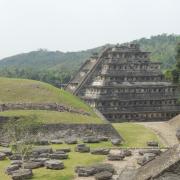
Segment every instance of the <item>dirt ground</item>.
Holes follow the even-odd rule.
[[[132,150],[132,156],[128,157],[127,156],[124,160],[120,161],[110,161],[106,160],[102,163],[108,163],[113,165],[115,169],[118,173],[119,174],[125,169],[123,168],[130,167],[134,167],[138,168],[140,166],[135,162],[137,162],[136,159],[139,155],[138,154],[138,150]],[[94,180],[94,177],[76,177],[75,180]],[[111,153],[116,154],[116,153],[120,153],[120,150],[111,150]],[[114,175],[113,178],[115,178],[119,175]]]
[[[153,130],[155,134],[159,137],[163,144],[167,147],[172,147],[173,145],[178,143],[178,141],[176,137],[176,134],[175,127],[170,124],[171,123],[165,122],[141,122],[136,124],[139,124],[144,125],[144,126]],[[132,156],[128,157],[127,157],[122,161],[109,161],[107,160],[103,162],[113,164],[115,168],[119,175],[125,168],[130,167],[134,167],[138,168],[140,166],[135,162],[137,162],[136,160],[139,155],[138,152],[140,150],[135,150],[132,150]],[[94,180],[94,177],[76,177],[75,180]],[[119,153],[120,150],[111,150],[112,153]],[[117,175],[115,175],[114,177],[115,179]]]
[[[136,124],[141,124],[148,128],[152,129],[159,137],[164,145],[168,147],[172,147],[173,145],[178,143],[178,141],[176,137],[176,132],[173,126],[172,126],[167,122],[141,122]]]

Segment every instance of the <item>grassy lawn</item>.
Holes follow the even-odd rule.
[[[61,145],[50,145],[53,149],[70,147],[72,151],[72,152],[69,153],[69,159],[63,161],[65,165],[66,169],[57,171],[49,170],[48,170],[44,168],[33,170],[34,174],[33,180],[72,180],[74,176],[74,167],[78,165],[88,165],[104,161],[106,158],[106,156],[96,155],[92,155],[89,153],[84,153],[86,154],[74,152],[74,149],[75,145],[69,145],[63,144]],[[126,141],[121,145],[118,147],[146,147],[146,142],[150,140],[154,140],[159,141],[159,140],[155,134],[150,130],[141,125],[133,123],[121,123],[116,124],[112,125],[118,130],[124,139]],[[5,175],[4,172],[5,167],[6,167],[10,164],[9,160],[4,160],[6,161],[0,161],[0,179],[5,180],[10,180],[10,176]],[[103,142],[95,144],[87,144],[89,145],[91,149],[101,147],[114,147],[109,141],[107,142]]]
[[[70,123],[74,123],[81,124],[81,123],[85,124],[89,124],[96,123],[94,124],[106,123],[100,119],[100,118],[92,116],[81,115],[76,113],[64,112],[51,111],[39,110],[11,110],[13,111],[8,111],[0,112],[0,116],[5,116],[12,117],[16,116],[21,117],[28,117],[32,119],[32,118],[39,122],[46,124],[51,124],[56,123],[54,124],[61,123],[66,123],[66,124]]]
[[[81,100],[77,97],[63,90],[57,88],[49,84],[38,81],[24,79],[6,78],[0,78],[0,82],[1,86],[0,91],[0,103],[24,103],[22,102],[31,103],[58,103],[66,105],[75,108],[84,110],[93,114],[94,116],[93,110]]]
[[[119,123],[115,124],[115,122],[113,125],[115,129],[119,132],[124,139],[126,141],[123,144],[124,147],[144,147],[148,146],[146,144],[147,141],[153,141],[151,140],[157,141],[159,142],[161,147],[163,146],[159,139],[156,135],[152,130],[147,128],[142,125],[137,124],[133,123]]]
[[[35,180],[72,180],[75,174],[74,173],[74,168],[78,165],[90,165],[96,163],[101,162],[106,159],[106,157],[102,155],[103,156],[97,155],[92,155],[89,153],[82,153],[74,152],[74,149],[75,145],[67,145],[63,144],[61,145],[52,145],[52,147],[53,149],[70,147],[72,151],[73,152],[68,153],[69,155],[69,159],[63,161],[65,165],[65,169],[63,170],[50,170],[45,168],[41,168],[33,170],[34,175],[33,178]],[[3,160],[5,161],[0,161],[0,179],[4,180],[8,180],[12,179],[8,175],[4,174],[4,170],[9,164],[10,166],[10,161],[8,160]],[[94,144],[90,144],[88,145],[92,148],[99,147],[103,147],[107,145],[107,147],[111,146],[111,143],[109,142],[103,142],[105,143]]]

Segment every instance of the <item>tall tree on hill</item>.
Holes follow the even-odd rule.
[[[176,66],[174,70],[172,71],[173,81],[174,83],[178,83],[179,85],[180,81],[180,43],[177,44],[176,53],[176,58],[175,56],[176,60]]]

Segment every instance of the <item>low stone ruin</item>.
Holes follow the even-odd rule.
[[[31,179],[33,175],[32,170],[30,169],[20,169],[18,170],[13,172],[12,175],[12,179],[15,180],[16,180]]]
[[[91,154],[98,155],[108,155],[110,151],[110,149],[106,148],[98,148],[91,150]]]
[[[148,143],[147,141],[147,146],[156,147],[160,146],[159,145],[157,141],[149,141]]]
[[[120,161],[124,159],[125,157],[126,156],[122,153],[115,154],[111,153],[107,156],[107,157],[109,161]]]
[[[84,153],[90,152],[90,147],[85,144],[78,144],[75,148],[76,153],[77,152]]]
[[[118,138],[113,138],[112,140],[111,138],[111,143],[114,145],[120,145],[122,141],[122,140]]]
[[[59,170],[64,169],[64,163],[61,161],[54,160],[50,160],[45,162],[45,167],[48,169]]]
[[[101,173],[101,175],[103,174],[106,172],[106,175],[108,171],[109,173],[114,174],[115,172],[115,171],[114,167],[110,164],[97,164],[99,165],[87,166],[79,166],[75,168],[75,172],[79,175],[78,176],[82,177],[95,176],[96,178],[97,179],[100,175],[97,175],[97,174]],[[98,180],[100,180],[99,178]]]

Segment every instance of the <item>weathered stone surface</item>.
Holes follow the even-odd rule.
[[[22,160],[13,160],[12,162],[11,160],[11,165],[16,165],[21,166],[22,164]]]
[[[132,151],[127,149],[124,149],[124,151],[123,149],[121,153],[125,154],[124,155],[124,156],[128,156],[127,157],[132,155]]]
[[[51,110],[60,112],[64,112],[64,111],[76,113],[84,115],[90,115],[90,114],[82,110],[71,108],[73,107],[64,106],[63,104],[51,103],[40,103],[42,104],[34,103],[9,103],[5,104],[0,104],[0,111],[15,110],[19,110],[17,109],[24,110]]]
[[[84,143],[99,143],[100,141],[98,137],[94,136],[87,136],[89,137],[84,137],[83,140]]]
[[[110,180],[111,179],[113,174],[111,172],[107,171],[102,171],[102,172],[95,174],[95,180]]]
[[[120,145],[121,143],[121,139],[113,138],[115,139],[111,139],[111,143],[114,145]]]
[[[143,155],[147,153],[152,153],[156,155],[160,155],[161,154],[161,150],[157,148],[158,149],[148,149],[140,150],[139,153],[141,155]]]
[[[24,164],[24,168],[27,169],[34,169],[38,168],[43,167],[44,164],[41,162],[36,162],[30,161],[32,162],[25,162]]]
[[[40,139],[35,142],[33,143],[36,145],[49,145],[49,141],[45,139]]]
[[[4,160],[6,158],[6,154],[1,152],[0,153],[0,160]]]
[[[176,144],[178,145],[175,145],[164,152],[161,153],[160,156],[156,156],[156,158],[149,162],[139,168],[138,169],[134,179],[137,180],[147,179],[160,180],[174,180],[173,177],[177,178],[178,175],[180,179],[179,171],[180,173],[180,144]]]
[[[50,161],[46,161],[45,164],[46,168],[49,169],[57,170],[64,169],[64,163],[60,161],[54,160],[48,160]]]
[[[3,153],[7,155],[5,156],[11,156],[12,154],[12,153],[11,149],[7,148],[2,148],[4,149],[0,149],[0,153]]]
[[[158,147],[158,142],[156,141],[151,141],[147,142],[148,147],[149,146],[153,146]]]
[[[62,148],[54,150],[57,152],[62,152],[62,151],[66,153],[71,152],[71,148]]]
[[[76,169],[75,170],[78,175],[78,176],[82,177],[86,177],[91,176],[95,174],[95,168],[93,167],[76,167]]]
[[[110,150],[111,149],[103,148],[98,148],[91,150],[91,154],[100,155],[108,155]]]
[[[160,63],[150,61],[150,53],[141,50],[138,44],[131,43],[124,45],[116,45],[109,47],[105,47],[98,55],[90,57],[82,66],[77,74],[72,79],[66,87],[67,90],[83,99],[85,101],[91,106],[99,110],[108,120],[112,122],[135,121],[146,121],[167,120],[179,114],[180,109],[177,100],[176,92],[178,87],[169,82],[166,81],[164,76],[160,69]]]
[[[54,154],[50,154],[49,157],[51,159],[57,159],[61,160],[64,159],[68,159],[68,154],[62,153],[52,153]]]
[[[135,180],[134,177],[137,171],[137,169],[136,168],[131,166],[132,167],[126,167],[120,174],[116,180]]]
[[[33,175],[32,170],[28,169],[19,169],[21,170],[14,171],[12,174],[12,179],[15,180],[20,180],[31,179]]]
[[[18,154],[14,154],[10,156],[9,159],[12,160],[21,160],[21,156]]]
[[[89,166],[83,167],[85,166],[79,166],[75,168],[75,172],[79,175],[78,176],[86,177],[91,176],[104,171],[107,171],[113,174],[115,172],[114,167],[110,164],[99,164],[97,165]]]
[[[57,140],[51,140],[50,143],[53,144],[63,144],[63,141],[61,140],[55,139]]]
[[[12,173],[20,168],[19,165],[15,164],[13,165],[11,165],[6,168],[5,171],[6,174],[11,175]]]
[[[49,153],[41,153],[43,154],[39,154],[38,157],[41,158],[49,158]]]
[[[31,159],[31,161],[35,162],[39,162],[43,164],[44,165],[47,160],[48,162],[49,158],[37,158],[35,159]]]
[[[0,142],[0,146],[8,148],[6,147],[9,147],[9,143],[5,142]]]
[[[33,152],[35,152],[39,154],[46,153],[52,153],[53,151],[51,147],[41,146],[33,148]]]
[[[113,161],[119,161],[124,159],[125,157],[126,156],[122,153],[118,154],[109,154],[108,156],[108,160]]]
[[[75,151],[78,152],[83,153],[90,152],[90,147],[86,146],[86,144],[79,144],[75,147]]]
[[[110,139],[106,136],[100,136],[97,138],[101,141],[108,141]]]
[[[137,160],[137,164],[141,165],[142,167],[146,162],[146,158],[144,157],[138,157]]]
[[[77,139],[73,138],[67,138],[66,140],[65,138],[65,143],[68,144],[77,144]]]
[[[139,157],[137,160],[137,163],[142,166],[154,159],[156,155],[152,153],[145,153],[143,157]]]
[[[179,141],[180,141],[180,129],[176,130],[176,136]]]

